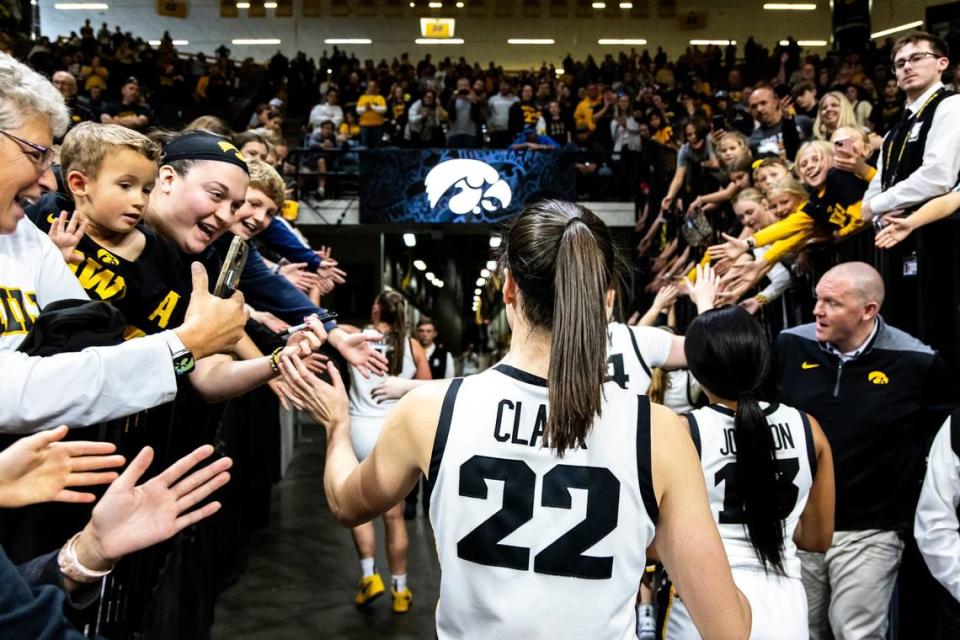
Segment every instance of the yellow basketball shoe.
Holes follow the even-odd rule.
[[[385,592],[385,587],[382,578],[377,572],[373,574],[362,578],[360,582],[360,589],[355,598],[355,603],[357,607],[362,607],[366,606]]]
[[[399,614],[403,614],[408,612],[412,603],[413,595],[409,588],[405,587],[404,589],[398,592],[398,591],[391,589],[392,598],[393,602],[392,607],[394,613]]]

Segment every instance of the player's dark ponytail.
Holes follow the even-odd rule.
[[[384,291],[379,294],[375,301],[379,309],[379,320],[390,325],[392,330],[384,336],[390,348],[387,354],[390,375],[398,375],[402,370],[405,352],[408,345],[408,333],[405,298],[397,291]]]
[[[517,219],[506,235],[501,265],[510,269],[521,293],[523,315],[532,325],[552,330],[548,383],[550,408],[545,431],[545,441],[561,458],[565,451],[583,440],[601,410],[606,358],[607,319],[605,309],[606,294],[614,280],[616,259],[615,247],[609,229],[593,212],[577,204],[563,201],[547,200],[528,206]]]
[[[741,307],[728,305],[706,312],[695,319],[686,332],[685,351],[690,370],[704,387],[720,398],[738,401],[735,419],[736,471],[735,475],[736,493],[741,501],[742,519],[758,557],[764,565],[782,573],[784,518],[789,506],[781,504],[778,478],[779,474],[771,429],[755,395],[766,376],[770,365],[770,351],[764,332],[757,321]]]

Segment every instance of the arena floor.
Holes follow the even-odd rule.
[[[434,636],[434,612],[438,594],[440,572],[429,524],[421,512],[416,520],[407,523],[410,540],[408,577],[415,598],[411,611],[402,617],[391,613],[389,595],[385,594],[363,611],[355,609],[353,600],[359,575],[359,566],[349,531],[339,526],[327,507],[322,484],[324,445],[318,432],[310,439],[310,430],[320,428],[312,425],[304,428],[305,439],[300,443],[286,477],[274,488],[271,525],[253,535],[250,546],[249,567],[238,582],[221,595],[218,601],[212,640],[244,640],[328,638],[348,639],[387,638],[402,640],[420,639]],[[378,522],[378,543],[377,566],[385,581],[389,580],[382,540],[382,523]]]

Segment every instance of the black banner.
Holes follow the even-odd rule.
[[[378,150],[374,153],[361,153],[360,220],[364,223],[496,223],[517,215],[527,203],[548,197],[575,199],[573,159],[560,151],[526,151],[431,149],[427,150]]]

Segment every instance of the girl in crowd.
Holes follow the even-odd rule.
[[[431,376],[426,356],[421,345],[409,335],[405,300],[399,292],[385,290],[375,299],[371,312],[371,325],[383,335],[389,363],[388,375],[404,379],[430,380]],[[349,399],[349,412],[352,429],[350,435],[354,453],[359,461],[366,459],[374,448],[388,412],[396,404],[395,400],[374,397],[373,389],[386,380],[383,376],[365,377],[356,367],[350,367],[351,385]],[[403,513],[405,493],[383,514],[389,568],[392,575],[392,608],[395,613],[407,613],[414,597],[406,582],[408,538]],[[355,602],[358,607],[367,605],[384,593],[385,589],[382,578],[375,568],[376,535],[372,521],[354,526],[352,532],[361,566],[362,576]]]
[[[825,94],[820,100],[817,116],[814,122],[813,136],[818,140],[829,140],[835,130],[841,127],[859,127],[858,121],[851,104],[844,94],[838,91],[832,91]]]
[[[698,452],[710,502],[737,586],[750,602],[753,618],[751,637],[799,640],[808,638],[807,606],[797,549],[824,552],[830,547],[834,526],[834,478],[830,447],[815,418],[788,406],[757,401],[756,395],[768,372],[771,357],[766,336],[752,317],[738,306],[725,306],[699,315],[687,329],[685,349],[690,370],[699,381],[712,404],[687,414],[685,421]],[[670,591],[671,600],[664,626],[664,639],[673,640],[701,638],[688,614],[686,585]]]
[[[372,454],[359,464],[350,445],[348,398],[335,368],[328,367],[332,385],[317,378],[294,357],[283,357],[281,366],[299,404],[327,429],[328,442],[324,481],[329,504],[340,522],[354,526],[394,507],[410,490],[422,472],[433,487],[430,511],[442,572],[437,619],[438,638],[530,637],[635,638],[635,599],[649,550],[670,569],[704,638],[747,638],[750,627],[750,608],[735,587],[709,510],[694,447],[673,413],[642,396],[605,382],[607,330],[615,296],[615,244],[609,229],[594,213],[574,203],[546,201],[528,206],[505,235],[502,259],[504,304],[512,332],[510,351],[500,364],[476,376],[422,385],[407,395],[388,416]],[[576,525],[569,517],[571,487],[585,489],[587,526]]]

